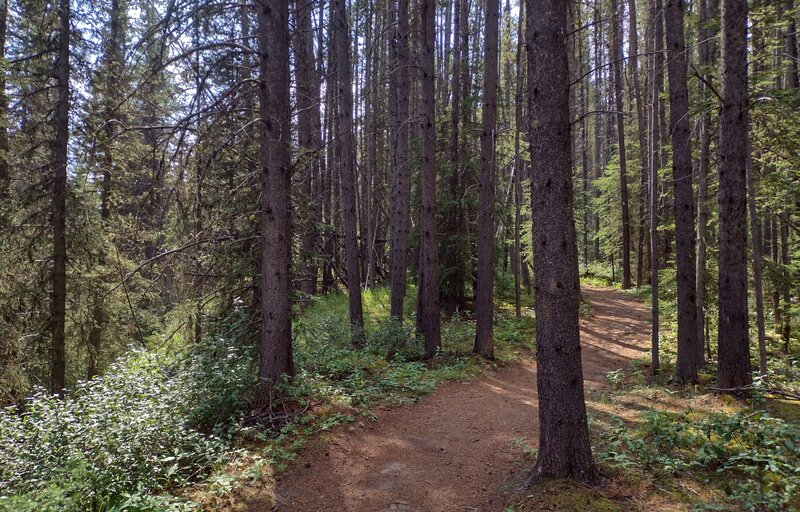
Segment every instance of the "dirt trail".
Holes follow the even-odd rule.
[[[525,437],[528,444],[536,444],[538,421],[534,361],[524,360],[474,382],[446,384],[418,403],[377,412],[376,423],[340,428],[327,443],[319,443],[305,451],[297,465],[277,482],[272,510],[301,512],[390,511],[426,512],[455,511],[487,512],[503,510],[508,497],[524,478],[530,463],[519,463],[523,458],[522,447],[515,441]],[[583,365],[586,390],[598,390],[607,387],[606,374],[640,356],[649,343],[649,311],[640,303],[613,290],[584,286],[584,296],[593,304],[593,316],[582,323]],[[271,510],[265,503],[251,502],[250,511]]]

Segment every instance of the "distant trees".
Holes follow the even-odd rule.
[[[539,272],[535,307],[563,313],[562,346],[577,351],[572,316],[572,262],[556,272],[547,265],[573,250],[580,255],[581,271],[629,287],[650,287],[653,317],[651,371],[660,372],[674,319],[677,323],[676,383],[695,383],[700,366],[718,350],[720,385],[736,388],[749,381],[746,269],[752,265],[760,370],[766,373],[771,353],[792,351],[796,338],[797,218],[795,116],[798,88],[796,5],[788,1],[729,5],[721,26],[717,0],[613,0],[569,5],[566,50],[534,39],[548,30],[523,14],[525,6],[497,0],[442,2],[316,0],[290,5],[281,0],[212,5],[200,2],[97,0],[94,4],[11,0],[0,4],[0,48],[6,69],[0,84],[0,343],[2,400],[18,399],[40,382],[60,393],[82,378],[94,378],[131,347],[189,346],[220,338],[259,348],[262,396],[292,372],[292,321],[323,294],[346,292],[352,341],[367,349],[374,324],[363,314],[387,289],[386,317],[416,324],[421,359],[443,352],[441,320],[475,318],[474,353],[493,358],[495,305],[513,297],[515,315],[523,316],[530,303],[530,271]],[[567,120],[527,98],[527,92],[558,86],[548,98],[561,103],[560,66],[542,83],[545,50],[568,60]],[[563,182],[566,167],[572,175],[572,191],[540,192]],[[581,219],[570,232],[565,220],[542,216],[549,210]],[[561,2],[540,5],[561,26]],[[563,286],[559,295],[541,287],[541,273]],[[543,365],[557,361],[544,341]],[[549,203],[570,194],[569,208]],[[781,337],[781,346],[771,346],[770,328]],[[564,375],[580,378],[571,365]]]

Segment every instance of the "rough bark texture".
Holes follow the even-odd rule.
[[[670,114],[669,128],[671,135],[675,217],[677,284],[678,346],[676,380],[680,383],[692,383],[697,382],[698,356],[702,354],[702,345],[698,352],[696,304],[694,209],[692,180],[692,157],[690,139],[686,52],[684,34],[684,11],[683,0],[667,0],[665,8]]]
[[[408,0],[397,0],[396,28],[392,42],[392,69],[391,78],[394,90],[393,99],[395,103],[393,110],[392,149],[393,165],[390,202],[391,245],[390,250],[390,316],[402,322],[404,300],[406,295],[407,241],[409,226],[410,198],[410,184],[408,164],[409,116],[409,98],[410,94],[409,69],[410,61],[408,43],[409,37]]]
[[[572,160],[570,148],[569,81],[567,46],[567,0],[527,0],[527,50],[528,54],[530,117],[529,123],[532,163],[532,199],[535,299],[540,434],[538,455],[531,477],[573,478],[585,482],[594,482],[597,477],[589,442],[587,418],[584,397],[578,313],[580,291],[573,208]]]
[[[487,0],[485,15],[486,24],[484,42],[484,77],[481,146],[481,167],[479,181],[479,209],[477,217],[477,287],[475,296],[476,318],[476,335],[473,351],[486,358],[493,359],[493,296],[494,242],[495,148],[498,70],[498,42],[499,0]]]
[[[426,358],[435,356],[440,346],[441,336],[439,289],[438,251],[437,242],[436,181],[435,71],[434,62],[435,40],[435,0],[426,0],[421,3],[420,22],[422,33],[421,71],[422,99],[422,149],[420,234],[417,325],[417,332],[424,337]]]
[[[262,400],[268,400],[275,384],[280,383],[284,376],[293,376],[291,328],[290,232],[289,227],[290,152],[291,130],[289,80],[289,57],[288,0],[258,0],[256,7],[258,21],[260,142],[259,159],[261,170],[261,240],[262,248],[261,271],[261,313],[259,395]]]
[[[622,6],[618,5],[616,0],[611,0],[612,20],[612,63],[618,149],[620,181],[620,199],[622,230],[622,289],[629,289],[631,285],[631,273],[630,256],[631,250],[629,204],[627,180],[627,163],[625,137],[625,126],[623,96],[623,86],[622,69],[624,65],[623,52],[623,39]]]
[[[353,109],[352,74],[350,60],[350,36],[345,0],[333,0],[333,25],[337,82],[338,116],[336,125],[341,162],[341,180],[342,220],[345,243],[345,257],[347,273],[347,284],[349,300],[349,313],[353,342],[359,346],[363,340],[363,316],[357,235],[355,159],[355,141],[353,131]]]
[[[719,309],[718,332],[718,366],[717,383],[719,388],[734,388],[747,385],[751,382],[749,348],[747,297],[746,204],[746,168],[748,144],[748,96],[746,42],[747,4],[742,0],[722,0],[722,106],[720,118],[719,167]]]
[[[319,101],[320,85],[316,71],[313,43],[314,37],[312,22],[313,11],[312,4],[298,4],[294,12],[296,30],[294,38],[294,49],[296,53],[295,67],[297,90],[298,141],[301,154],[299,173],[302,181],[302,187],[299,195],[301,203],[300,208],[301,217],[297,223],[300,229],[300,261],[297,289],[309,295],[316,293],[317,275],[317,267],[314,253],[317,243],[317,227],[319,223],[317,203],[317,185],[319,173],[319,134],[320,116]]]
[[[647,220],[645,213],[647,201],[647,185],[649,174],[648,168],[647,133],[643,103],[641,93],[638,54],[639,50],[638,43],[636,0],[628,0],[629,22],[629,45],[630,51],[629,62],[631,73],[630,79],[632,83],[632,94],[636,109],[640,156],[641,162],[641,193],[638,207],[639,215],[637,253],[636,286],[640,287],[644,279],[645,268],[649,266],[649,262],[644,262],[647,258],[645,248],[645,227]]]
[[[59,27],[57,41],[58,48],[55,66],[57,98],[54,120],[55,139],[53,161],[54,178],[52,211],[53,259],[51,309],[51,392],[62,395],[65,388],[65,330],[66,308],[66,262],[67,258],[65,233],[66,229],[66,210],[69,122],[70,69],[69,56],[70,30],[70,0],[60,0],[57,7],[58,11]]]

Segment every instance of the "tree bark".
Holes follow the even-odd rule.
[[[300,165],[299,169],[302,185],[299,196],[301,204],[299,209],[300,219],[296,224],[300,227],[300,262],[297,289],[310,296],[316,293],[317,266],[314,252],[317,245],[318,234],[317,229],[320,220],[317,216],[316,193],[319,170],[319,137],[318,133],[320,122],[320,85],[316,70],[314,50],[314,34],[312,22],[313,4],[298,4],[293,13],[295,20],[296,31],[294,35],[295,66],[297,98],[298,140],[300,155]]]
[[[639,50],[638,43],[636,0],[628,0],[629,22],[629,41],[630,53],[629,62],[631,75],[633,98],[636,110],[641,164],[641,195],[639,203],[639,218],[637,252],[636,286],[640,287],[644,279],[646,254],[644,240],[645,234],[647,195],[647,186],[649,174],[648,165],[647,140],[647,131],[641,92],[638,55]]]
[[[349,311],[352,339],[355,345],[361,345],[364,337],[364,329],[358,249],[355,187],[356,183],[353,123],[353,111],[352,74],[350,60],[350,37],[345,0],[333,0],[333,23],[337,84],[338,114],[336,126],[341,156],[341,188],[347,281],[349,301]]]
[[[420,238],[417,315],[417,331],[424,339],[426,359],[435,356],[441,344],[440,321],[437,222],[436,201],[436,138],[435,83],[436,79],[434,63],[435,41],[435,0],[424,0],[420,7],[420,26],[422,31],[421,74],[422,96],[422,165],[420,178],[421,198],[420,227]]]
[[[746,172],[748,203],[752,241],[751,242],[753,261],[753,270],[756,304],[757,330],[759,354],[759,371],[762,378],[767,376],[767,356],[763,294],[763,275],[762,240],[761,227],[756,206],[756,194],[752,154],[748,152]]]
[[[696,278],[698,342],[701,346],[701,355],[699,361],[702,361],[702,346],[710,341],[705,338],[706,310],[706,282],[707,236],[709,215],[708,208],[708,172],[710,163],[711,121],[709,112],[704,112],[701,116],[698,127],[700,140],[700,152],[698,170],[698,193]],[[711,77],[708,69],[712,61],[712,40],[715,35],[711,18],[716,9],[714,4],[709,8],[709,0],[700,0],[701,29],[699,31],[699,63],[705,82],[709,81]],[[706,100],[708,95],[707,86],[703,81],[700,85],[702,99]]]
[[[70,0],[59,0],[57,9],[59,25],[57,40],[57,53],[55,66],[57,98],[54,119],[55,136],[53,162],[54,178],[52,211],[53,259],[51,306],[51,383],[51,391],[56,394],[63,395],[65,388],[66,355],[65,350],[66,300],[66,270],[67,252],[65,235],[66,231],[66,206],[69,128],[70,64],[69,60],[70,48]]]
[[[692,156],[690,138],[686,51],[683,20],[684,12],[683,0],[666,0],[665,11],[670,111],[670,129],[672,144],[672,158],[675,213],[677,288],[678,351],[677,357],[676,380],[680,383],[697,383],[698,356],[702,355],[702,343],[698,352],[696,304],[694,211],[692,180]]]
[[[484,77],[481,146],[481,167],[479,181],[479,208],[477,220],[477,241],[478,245],[477,272],[477,287],[475,296],[476,318],[476,335],[473,351],[485,358],[494,359],[493,342],[493,297],[494,241],[495,149],[498,71],[498,44],[499,0],[486,0],[484,46]]]
[[[622,70],[624,64],[623,53],[623,39],[622,6],[618,5],[617,0],[610,0],[612,15],[612,61],[614,94],[616,114],[616,120],[620,181],[620,198],[622,230],[622,289],[629,289],[631,285],[631,273],[630,256],[631,250],[629,205],[627,179],[627,159],[626,155],[624,109],[622,89],[623,85]]]
[[[567,35],[567,0],[528,0],[526,4],[530,115],[529,131],[532,167],[532,223],[533,227],[535,299],[540,434],[537,460],[530,477],[572,478],[588,483],[596,481],[598,475],[592,459],[584,397],[578,317],[579,287],[576,236],[573,214],[572,158],[570,145],[569,82]]]
[[[524,49],[523,42],[523,26],[524,12],[519,12],[518,41],[516,53],[516,68],[515,115],[514,169],[513,181],[514,193],[514,256],[513,264],[515,299],[515,313],[517,317],[521,318],[521,297],[523,262],[521,235],[521,214],[523,198],[522,179],[522,174],[524,170],[524,163],[520,150],[520,137],[523,130],[523,84],[522,61]]]
[[[408,0],[396,0],[396,27],[392,43],[392,63],[393,71],[390,76],[395,93],[394,98],[392,141],[393,167],[390,203],[391,212],[390,221],[391,225],[390,270],[390,316],[399,321],[403,321],[403,309],[406,292],[407,253],[407,240],[409,228],[410,200],[410,189],[408,148],[409,134],[409,101],[410,91],[409,70],[410,62],[408,42],[409,38]]]
[[[661,14],[656,1],[650,2],[650,17],[653,36],[652,43],[654,51],[651,57],[649,102],[650,106],[649,126],[650,150],[648,167],[650,172],[649,183],[649,219],[651,266],[651,371],[654,376],[660,371],[659,323],[659,271],[658,206],[659,186],[658,173],[661,166],[660,161],[659,110],[658,106],[661,83],[663,79],[661,68],[663,64],[663,59],[660,53],[660,38],[662,34],[659,29],[662,25]]]
[[[749,345],[747,297],[746,204],[746,167],[748,146],[748,111],[747,52],[747,4],[740,0],[723,0],[722,15],[722,106],[720,118],[719,169],[719,289],[718,358],[717,387],[722,388],[737,388],[751,384]]]
[[[261,167],[261,235],[262,239],[261,282],[262,296],[259,380],[259,398],[266,401],[270,399],[275,385],[280,383],[285,376],[292,377],[294,372],[292,355],[290,254],[291,236],[289,227],[290,193],[290,153],[291,129],[289,79],[289,14],[288,0],[257,0],[256,6],[258,23],[259,67],[259,80],[260,144],[259,159]]]

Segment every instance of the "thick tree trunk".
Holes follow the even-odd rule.
[[[420,178],[421,198],[420,227],[419,272],[418,280],[417,332],[424,337],[426,359],[435,356],[439,349],[441,341],[440,325],[439,283],[436,197],[436,151],[435,70],[434,63],[435,41],[435,0],[424,0],[420,7],[422,38],[421,66],[422,102],[422,165]]]
[[[702,353],[702,345],[697,336],[694,210],[692,180],[692,157],[690,139],[686,52],[683,20],[684,12],[683,0],[667,0],[665,7],[670,114],[670,130],[672,142],[672,157],[675,215],[677,283],[678,346],[676,380],[681,383],[693,383],[697,381],[698,358]]]
[[[409,100],[411,88],[409,77],[410,60],[408,43],[409,37],[408,0],[397,0],[396,27],[392,43],[392,72],[391,77],[395,94],[394,98],[392,141],[393,165],[390,205],[391,241],[390,252],[391,256],[390,271],[390,316],[399,321],[403,321],[403,306],[406,293],[407,250],[407,240],[409,228],[410,200],[410,187],[408,150],[409,132]]]
[[[336,125],[341,157],[341,188],[347,281],[349,300],[349,311],[352,338],[355,345],[361,345],[364,337],[364,329],[358,249],[355,187],[356,183],[355,173],[356,169],[353,126],[353,111],[352,74],[350,60],[350,36],[345,0],[333,0],[333,25],[337,82],[338,116]]]
[[[631,285],[631,274],[630,255],[631,251],[629,206],[627,176],[627,163],[625,137],[625,128],[623,96],[623,75],[622,70],[624,65],[623,52],[623,39],[622,6],[617,4],[617,0],[611,0],[612,20],[612,60],[618,150],[620,181],[620,197],[622,232],[622,289],[629,289]]]
[[[573,207],[572,161],[570,147],[569,82],[567,35],[567,0],[527,0],[527,47],[529,76],[530,120],[529,124],[532,162],[532,200],[536,328],[540,433],[538,456],[530,477],[572,478],[589,483],[596,481],[598,475],[592,459],[584,397],[578,314],[580,292]]]
[[[61,395],[65,392],[65,356],[66,290],[66,205],[69,127],[70,65],[69,61],[70,45],[70,0],[58,0],[58,15],[59,25],[57,41],[58,47],[55,66],[57,98],[54,120],[55,139],[53,161],[54,177],[52,210],[53,260],[51,306],[51,392]]]
[[[261,324],[259,380],[259,399],[269,401],[275,385],[294,374],[292,351],[290,251],[291,237],[289,225],[290,195],[290,150],[291,132],[289,50],[288,0],[257,0],[256,5],[258,23],[259,67],[259,138],[260,142],[259,159],[261,170],[261,238],[262,248],[261,271]]]
[[[481,146],[481,166],[479,182],[479,209],[477,219],[477,287],[475,296],[476,318],[476,335],[473,351],[485,358],[493,359],[493,283],[494,261],[494,205],[495,185],[494,181],[498,67],[498,42],[499,0],[486,0],[484,50],[484,77]]]
[[[723,59],[722,82],[722,107],[720,117],[719,170],[719,309],[718,332],[718,364],[717,385],[721,388],[735,388],[748,385],[751,381],[749,351],[747,295],[746,206],[746,169],[748,145],[748,112],[747,52],[747,4],[739,0],[723,0],[722,15],[722,51]]]

